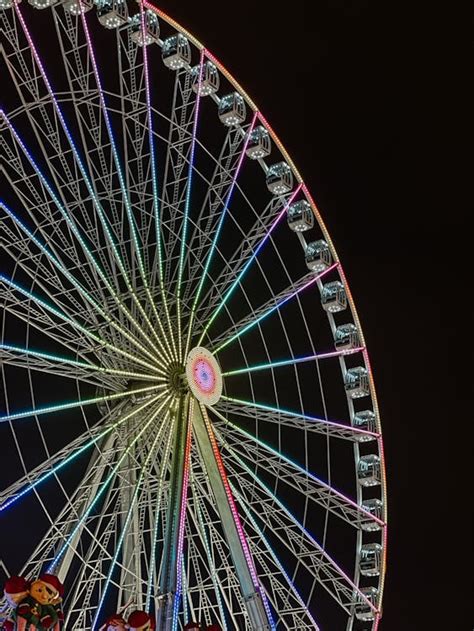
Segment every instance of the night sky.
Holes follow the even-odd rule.
[[[444,73],[443,46],[437,41],[433,16],[394,3],[363,0],[294,0],[288,4],[242,0],[236,2],[163,0],[156,4],[201,40],[245,88],[279,136],[316,201],[339,254],[356,303],[371,358],[381,413],[388,478],[389,524],[389,548],[382,631],[445,629],[452,631],[470,628],[463,607],[465,583],[460,566],[468,551],[465,522],[465,506],[473,492],[460,496],[459,479],[463,478],[458,438],[451,438],[457,427],[467,424],[467,396],[458,376],[463,360],[454,357],[453,349],[460,345],[459,321],[468,324],[469,287],[459,290],[456,239],[463,227],[462,209],[443,203],[446,185],[439,146],[448,126],[442,115],[435,114],[435,105],[446,89],[441,77]]]
[[[445,53],[454,38],[447,15],[435,14],[434,4],[425,12],[421,6],[364,0],[294,0],[290,3],[240,1],[236,4],[213,1],[186,3],[164,0],[158,5],[194,34],[219,58],[253,98],[288,150],[316,200],[342,262],[355,299],[372,362],[381,412],[388,478],[389,524],[388,566],[381,631],[471,628],[466,610],[467,584],[464,561],[469,552],[465,504],[472,491],[462,495],[459,484],[464,474],[458,438],[453,438],[454,428],[467,425],[468,397],[458,378],[467,359],[453,351],[460,346],[458,321],[468,321],[467,294],[460,291],[462,269],[456,269],[458,236],[466,224],[466,207],[455,204],[453,190],[448,190],[446,173],[452,169],[441,149],[453,123],[444,109],[451,80]]]

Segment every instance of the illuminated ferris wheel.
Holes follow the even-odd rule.
[[[380,422],[370,366],[358,317],[338,258],[316,207],[297,169],[255,104],[209,51],[165,14],[144,0],[137,4],[111,0],[0,0],[2,44],[0,143],[4,178],[0,206],[2,335],[0,349],[3,389],[0,431],[2,446],[16,456],[0,498],[0,519],[13,533],[18,514],[31,516],[31,536],[18,547],[16,573],[32,578],[43,572],[55,573],[66,584],[65,629],[96,630],[110,613],[133,605],[155,616],[158,630],[179,630],[192,619],[227,629],[321,629],[375,630],[380,619],[385,565],[386,497]]]

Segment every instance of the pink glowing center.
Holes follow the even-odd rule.
[[[201,357],[194,360],[193,370],[194,380],[200,391],[206,394],[210,393],[214,390],[216,382],[216,376],[213,367],[207,359]]]

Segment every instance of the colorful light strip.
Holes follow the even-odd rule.
[[[102,485],[102,488],[100,489],[84,514],[78,522],[55,558],[50,565],[47,570],[48,573],[55,573],[55,569],[67,549],[71,544],[76,534],[82,526],[90,514],[97,502],[105,491],[117,472],[120,466],[132,449],[135,444],[169,401],[171,397],[168,397],[158,408],[130,444],[124,451],[117,463]]]
[[[167,442],[161,464],[160,471],[160,475],[158,485],[157,500],[155,510],[155,518],[152,547],[150,560],[145,609],[148,613],[150,611],[151,603],[151,597],[154,574],[154,570],[156,561],[156,553],[158,542],[159,520],[160,520],[162,495],[160,492],[163,486],[169,460],[169,456],[171,451],[171,442],[174,436],[176,421],[176,415],[170,415],[172,420],[170,425]]]
[[[111,284],[108,280],[104,272],[89,249],[78,229],[76,225],[72,220],[49,184],[47,180],[39,168],[4,111],[0,109],[0,115],[5,121],[13,136],[35,171],[38,177],[58,209],[81,246],[88,259],[92,262],[93,267],[97,272],[115,302],[119,308],[138,331],[140,334],[145,335],[141,326],[135,319],[122,302],[115,292]],[[156,346],[155,347],[147,335],[147,342],[153,347],[159,356],[154,360],[163,367],[165,365],[158,360],[160,354]],[[109,229],[105,226],[106,231]]]
[[[281,301],[269,309],[257,318],[248,324],[213,351],[213,354],[220,352],[224,348],[256,325],[264,319],[280,308],[290,300],[303,291],[314,284],[338,266],[338,262],[334,264],[315,276],[301,287],[282,299]]]
[[[26,297],[42,307],[57,317],[99,344],[103,347],[109,348],[115,352],[126,357],[134,362],[145,366],[153,371],[158,370],[155,366],[107,342],[93,333],[87,328],[67,316],[57,309],[34,294],[28,291],[10,279],[0,273],[0,282],[3,282]]]
[[[296,587],[285,570],[262,531],[253,517],[248,506],[239,493],[236,487],[232,484],[230,484],[233,495],[237,498],[245,513],[247,518],[269,551],[273,561],[283,575],[299,603],[314,626],[314,631],[320,631],[320,628],[314,619],[311,613],[304,602]]]
[[[301,183],[294,191],[289,200],[278,214],[274,221],[245,265],[226,293],[221,302],[215,310],[203,330],[199,339],[197,346],[200,346],[206,333],[240,282],[250,266],[257,256],[262,248],[270,237],[274,229],[279,223],[281,219],[286,213],[293,200],[301,188]]]
[[[249,130],[246,135],[243,148],[228,192],[225,201],[218,224],[206,261],[201,277],[191,311],[187,339],[185,355],[187,355],[191,340],[193,319],[196,311],[203,286],[207,276],[208,272],[216,247],[227,211],[229,207],[236,184],[246,153],[251,134],[254,128],[257,115],[255,111]]]
[[[340,499],[343,504],[348,504],[366,517],[382,526],[384,525],[384,522],[364,509],[356,502],[325,482],[320,479],[297,463],[255,436],[236,425],[231,422],[214,408],[211,408],[214,414],[224,422],[226,427],[230,427],[235,430],[238,434],[244,436],[252,442],[258,445],[271,454],[277,457],[292,467],[298,472],[310,479],[318,485],[323,488],[332,495]]]
[[[81,17],[83,28],[87,43],[93,70],[98,90],[100,101],[114,160],[116,167],[123,198],[136,255],[141,278],[150,304],[153,310],[157,324],[160,330],[162,337],[158,336],[141,303],[137,301],[141,314],[158,343],[164,354],[171,360],[173,356],[168,341],[168,337],[165,332],[153,298],[150,291],[143,263],[141,252],[141,247],[136,228],[135,221],[132,210],[119,156],[114,137],[112,126],[109,117],[94,51],[87,24],[86,16],[84,8],[81,3]],[[128,279],[128,275],[124,273],[124,278]]]
[[[162,301],[165,311],[174,356],[178,359],[177,351],[173,334],[168,303],[164,286],[163,270],[161,228],[161,221],[158,186],[158,179],[156,165],[152,110],[151,103],[150,78],[149,73],[146,39],[145,18],[144,4],[142,0],[139,3],[142,34],[144,45],[142,46],[145,83],[145,91],[148,120],[148,136],[150,152],[151,170],[153,197],[153,204],[155,219],[155,227],[156,243],[158,258],[158,277]]]
[[[161,389],[166,388],[166,384],[158,385],[149,386],[123,392],[78,401],[42,407],[0,416],[0,423],[23,418],[61,411],[114,400],[124,397],[145,392],[149,392]]]
[[[129,507],[125,521],[122,527],[120,536],[115,547],[115,552],[111,562],[105,584],[102,589],[101,595],[94,617],[91,627],[91,631],[95,629],[102,609],[116,564],[131,520],[142,482],[146,469],[155,449],[156,445],[162,434],[165,424],[168,415],[165,415],[158,432],[149,449],[147,457],[141,467],[140,472]]]
[[[15,214],[0,200],[0,206],[8,215],[21,229],[28,237],[53,264],[74,286],[78,291],[87,301],[105,320],[109,324],[122,335],[131,342],[151,359],[156,362],[156,356],[149,351],[133,336],[129,332],[114,321],[88,293],[69,271],[61,264],[45,245],[38,240]],[[157,372],[165,373],[165,371],[157,368]]]
[[[118,421],[108,426],[100,433],[85,444],[72,454],[63,460],[49,471],[41,476],[34,482],[30,484],[20,491],[13,497],[7,500],[0,505],[0,512],[6,509],[38,486],[47,479],[56,474],[69,463],[74,460],[90,447],[95,444],[105,436],[131,418],[142,411],[148,406],[158,401],[160,397],[157,396],[146,402],[136,409],[126,415]]]
[[[201,89],[204,54],[204,48],[200,55],[200,66],[198,84],[198,90],[196,98],[195,116],[194,116],[191,147],[188,172],[182,235],[178,267],[178,274],[176,294],[178,334],[178,353],[181,362],[183,362],[181,332],[181,288],[186,241],[189,211],[190,204],[194,166],[195,151],[199,114],[201,94]],[[187,349],[184,355],[187,356]]]
[[[329,358],[339,357],[360,352],[364,349],[361,347],[357,347],[359,348],[337,351],[335,351],[298,358],[295,358],[269,363],[252,366],[245,368],[234,370],[222,373],[222,377],[248,373],[257,371],[302,363],[312,361],[316,361]]]
[[[151,332],[154,336],[163,350],[162,342],[158,337],[154,329],[149,322],[148,317],[134,291],[116,245],[115,240],[109,228],[106,217],[100,202],[96,194],[73,139],[47,76],[40,58],[20,10],[17,2],[13,5],[31,49],[34,58],[42,76],[49,94],[51,98],[62,127],[66,135],[76,161],[78,165],[89,193],[93,201],[97,211],[103,228],[111,246],[118,265],[131,296],[145,321],[149,324]],[[83,8],[81,4],[81,14],[83,14]],[[112,295],[115,297],[115,291]],[[117,296],[117,300],[121,303]]]
[[[362,594],[359,587],[353,583],[351,579],[344,571],[304,527],[292,513],[262,481],[246,464],[224,440],[220,436],[220,441],[223,447],[230,453],[232,457],[257,483],[261,488],[300,530],[310,542],[330,564],[337,572],[350,586],[353,593],[358,595],[361,599],[369,605],[372,611],[376,612],[377,608]]]
[[[192,431],[192,425],[191,421],[193,410],[193,399],[189,399],[189,403],[188,412],[189,416],[187,432],[183,465],[183,481],[180,513],[176,559],[177,576],[176,583],[176,592],[174,596],[172,626],[172,631],[177,631],[178,627],[178,618],[182,589],[182,573],[183,549],[186,515],[187,497],[190,468],[190,458]]]
[[[278,408],[263,404],[231,397],[221,395],[221,399],[247,407],[252,407],[266,411],[273,412],[278,415],[283,413],[302,420],[325,425],[333,427],[337,429],[346,430],[365,435],[372,436],[377,439],[379,434],[356,428],[349,425],[334,422],[300,413],[290,410]],[[260,420],[266,420],[264,418]]]
[[[260,589],[258,578],[243,529],[228,481],[225,469],[213,430],[206,411],[205,407],[201,405],[201,411],[209,437],[216,462],[224,488],[241,544],[244,555],[246,559],[248,568],[255,588],[259,591]]]
[[[155,376],[148,373],[139,373],[116,369],[108,368],[87,362],[75,360],[67,357],[49,354],[41,351],[33,350],[29,348],[23,348],[7,344],[0,344],[0,351],[3,350],[24,355],[45,359],[49,361],[62,363],[86,369],[103,374],[107,374],[139,379],[154,381],[165,381],[165,378]],[[34,370],[34,365],[30,367]]]

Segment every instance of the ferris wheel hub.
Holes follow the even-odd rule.
[[[203,347],[195,347],[189,352],[186,363],[186,376],[189,388],[198,401],[207,405],[212,405],[217,403],[222,393],[222,388],[223,384],[221,371],[216,359],[210,351]]]

